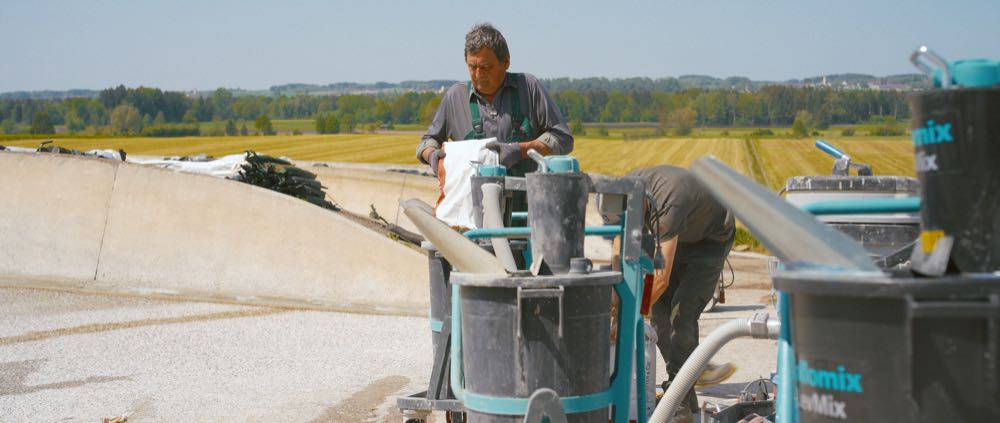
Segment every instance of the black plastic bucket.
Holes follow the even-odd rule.
[[[950,257],[953,271],[968,272],[991,272],[1000,269],[1000,167],[996,163],[1000,155],[1000,88],[932,89],[911,97],[913,142],[915,147],[917,173],[922,185],[921,246],[927,254],[932,250],[937,239],[943,236],[953,236],[954,242]]]
[[[619,272],[600,272],[591,274],[536,277],[493,277],[460,273],[452,273],[452,283],[461,286],[462,352],[466,396],[473,394],[498,398],[528,398],[539,388],[550,388],[563,397],[599,393],[609,388],[610,324],[611,286],[622,279]],[[523,422],[524,415],[510,415],[484,410],[468,409],[468,422]],[[569,422],[607,423],[608,418],[607,406],[593,411],[567,414]]]
[[[531,227],[532,255],[534,261],[542,259],[551,272],[546,274],[567,274],[570,269],[570,259],[584,257],[584,231],[586,208],[591,181],[587,175],[578,173],[531,173],[526,176],[529,220]]]
[[[790,294],[792,344],[796,355],[799,417],[802,423],[855,421],[948,422],[1000,421],[1000,359],[1000,277],[893,278],[879,274],[868,276],[811,272],[779,272],[773,276],[776,289]]]

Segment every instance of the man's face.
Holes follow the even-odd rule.
[[[491,96],[495,94],[500,88],[510,63],[509,58],[502,62],[500,62],[492,50],[488,48],[482,48],[475,52],[466,54],[466,61],[473,86],[481,95]]]

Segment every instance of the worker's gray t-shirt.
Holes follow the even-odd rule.
[[[566,122],[555,103],[535,77],[529,74],[524,74],[519,85],[511,73],[507,73],[502,87],[490,104],[474,89],[470,94],[467,83],[456,83],[447,90],[430,125],[416,148],[416,158],[423,162],[421,154],[427,147],[440,148],[441,144],[449,140],[456,141],[465,140],[466,135],[473,129],[470,108],[470,100],[476,101],[479,107],[485,137],[497,137],[499,141],[506,142],[515,126],[519,126],[523,122],[513,122],[513,90],[518,89],[519,107],[523,116],[528,119],[535,133],[527,135],[533,138],[524,140],[529,141],[535,137],[549,148],[552,154],[564,155],[573,151],[574,141]]]
[[[691,243],[706,240],[720,242],[728,240],[733,234],[735,225],[733,217],[723,205],[713,198],[704,186],[686,169],[668,165],[634,170],[628,175],[642,178],[646,183],[646,188],[659,211],[658,223],[661,241],[677,236],[680,243]]]

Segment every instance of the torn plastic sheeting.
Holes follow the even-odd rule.
[[[234,154],[225,156],[215,160],[201,162],[187,161],[168,159],[154,159],[128,158],[127,161],[131,163],[153,166],[190,173],[202,174],[222,178],[231,178],[237,175],[240,171],[242,165],[247,163],[244,154]]]

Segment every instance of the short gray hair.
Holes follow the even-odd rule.
[[[506,61],[509,57],[509,51],[506,41],[501,33],[489,23],[482,23],[476,25],[467,33],[466,37],[464,55],[476,52],[483,48],[488,48],[496,55],[500,62]]]

